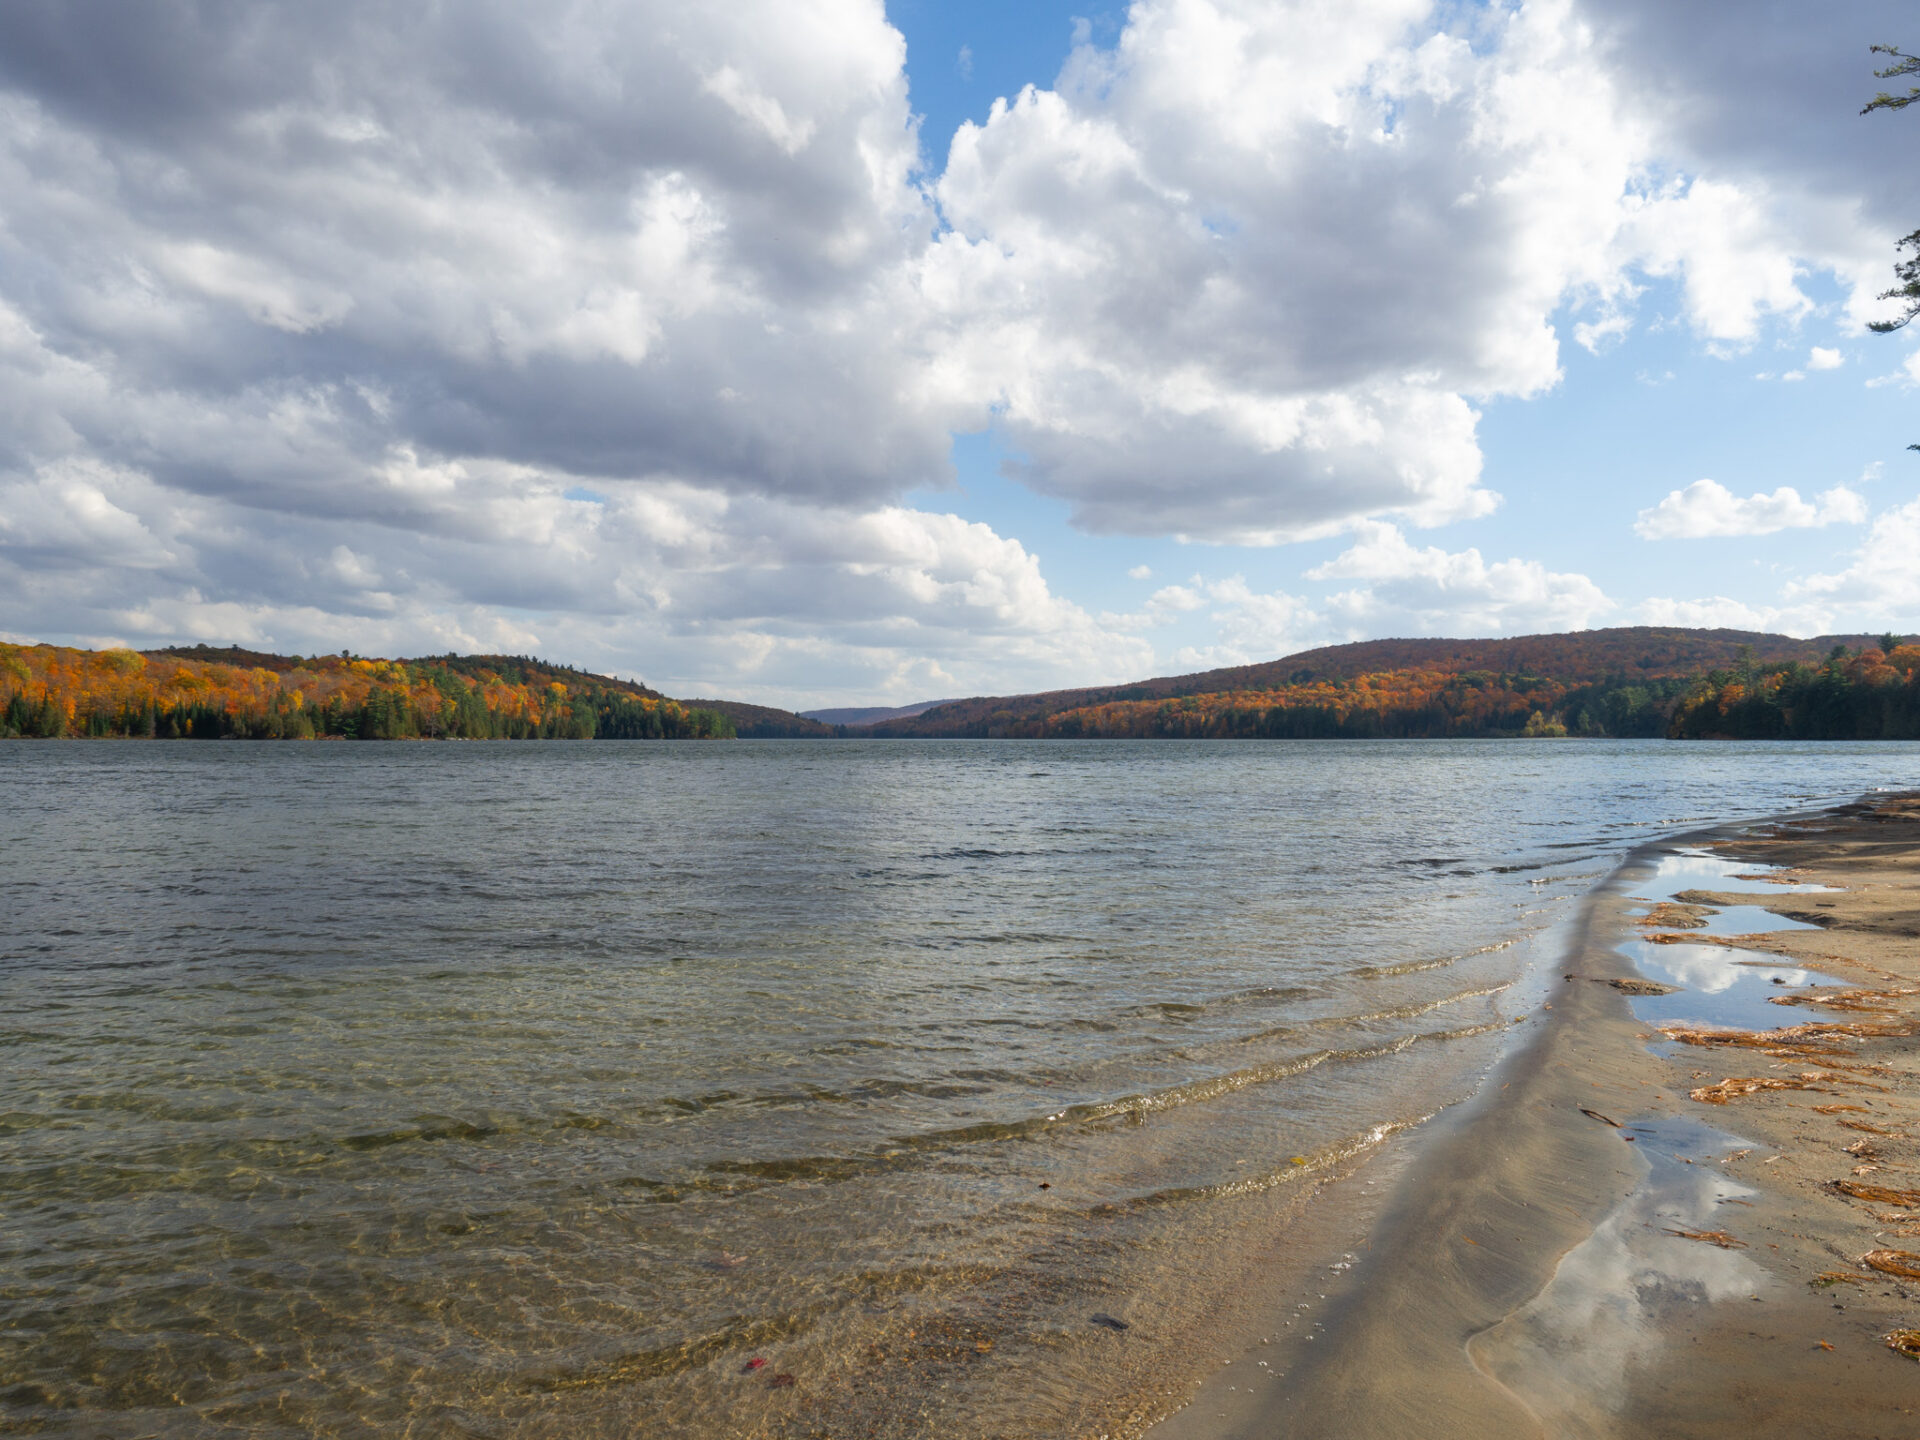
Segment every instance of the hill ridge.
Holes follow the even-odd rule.
[[[1822,660],[1837,643],[1855,647],[1878,642],[1866,634],[1823,636],[1805,640],[1766,632],[1678,627],[1639,626],[1486,638],[1409,637],[1374,639],[1314,648],[1268,661],[1115,684],[1011,695],[972,697],[943,704],[914,717],[875,724],[866,733],[894,737],[976,734],[995,729],[995,721],[1032,723],[1059,712],[1106,704],[1273,690],[1291,684],[1351,680],[1361,675],[1410,670],[1548,675],[1567,681],[1592,682],[1620,674],[1662,678],[1696,673],[1735,664],[1746,646],[1757,663]]]

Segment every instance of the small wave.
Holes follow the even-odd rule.
[[[1093,1208],[1095,1213],[1110,1213],[1117,1210],[1134,1210],[1255,1194],[1312,1177],[1332,1166],[1377,1146],[1395,1134],[1424,1124],[1439,1112],[1435,1111],[1406,1119],[1380,1123],[1317,1150],[1304,1158],[1304,1164],[1290,1163],[1274,1170],[1208,1185],[1170,1187]]]
[[[1350,975],[1361,978],[1380,978],[1404,975],[1451,966],[1467,959],[1508,949],[1526,936],[1517,936],[1452,955],[1385,965],[1364,966],[1348,971]]]
[[[736,1349],[763,1349],[807,1330],[820,1307],[815,1306],[778,1315],[756,1317],[669,1345],[633,1351],[576,1365],[560,1367],[522,1379],[521,1384],[527,1390],[546,1393],[609,1388],[653,1380],[700,1367]]]
[[[1318,998],[1326,992],[1310,986],[1262,986],[1192,1001],[1152,1001],[1113,1012],[1120,1015],[1145,1016],[1157,1014],[1170,1019],[1183,1020],[1194,1016],[1253,1006],[1281,1004],[1303,999]]]
[[[479,1125],[452,1116],[419,1116],[411,1123],[382,1131],[353,1134],[342,1137],[339,1143],[347,1149],[366,1151],[414,1141],[475,1140],[488,1138],[500,1133],[499,1126]]]
[[[1386,1020],[1412,1019],[1463,1001],[1498,994],[1511,987],[1513,982],[1505,981],[1494,985],[1464,989],[1427,1001],[1413,1002],[1372,1011],[1321,1017],[1247,1033],[1218,1043],[1240,1046],[1310,1031],[1336,1030]]]
[[[1212,1075],[1163,1089],[1074,1104],[1050,1113],[1002,1121],[988,1121],[897,1137],[885,1149],[849,1155],[790,1156],[708,1162],[703,1176],[694,1176],[646,1197],[668,1203],[694,1191],[732,1193],[760,1187],[750,1182],[777,1184],[795,1182],[836,1183],[885,1170],[914,1165],[925,1152],[986,1143],[1037,1138],[1051,1132],[1169,1112],[1299,1076],[1327,1064],[1351,1064],[1389,1057],[1424,1042],[1443,1043],[1476,1037],[1502,1029],[1507,1022],[1497,1020],[1450,1029],[1409,1033],[1372,1046],[1334,1047]]]
[[[69,1117],[51,1114],[17,1110],[0,1113],[0,1138],[38,1129],[73,1129],[76,1123]]]
[[[871,1050],[896,1050],[902,1048],[897,1042],[874,1038],[860,1037],[842,1037],[811,1047],[806,1053],[817,1056],[834,1056],[860,1053]]]

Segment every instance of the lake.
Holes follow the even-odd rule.
[[[1065,1435],[1182,1383],[1248,1270],[1342,1191],[1341,1175],[1470,1088],[1540,992],[1560,926],[1627,848],[1667,831],[1920,784],[1916,746],[1622,742],[744,741],[439,744],[0,741],[0,1425],[70,1435]]]

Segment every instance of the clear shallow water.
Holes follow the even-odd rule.
[[[77,1434],[756,1434],[1071,1434],[1102,1397],[1164,1383],[1303,1184],[1468,1088],[1503,1034],[1528,948],[1627,847],[1663,830],[1920,783],[1915,747],[1621,743],[740,742],[728,744],[286,745],[1,742],[0,757],[0,1420],[18,1429]],[[1127,1333],[1088,1325],[1094,1311],[1127,1317]]]

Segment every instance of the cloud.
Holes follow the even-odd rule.
[[[1744,345],[1756,339],[1763,319],[1798,320],[1813,310],[1813,301],[1799,288],[1795,241],[1776,213],[1781,207],[1760,183],[1739,184],[1700,177],[1689,182],[1677,181],[1645,198],[1635,216],[1625,243],[1650,273],[1681,278],[1688,318],[1697,333],[1712,340]]]
[[[1700,334],[1737,347],[1751,342],[1768,316],[1792,320],[1812,312],[1799,275],[1830,270],[1844,287],[1846,320],[1856,328],[1890,308],[1874,297],[1887,287],[1894,239],[1913,227],[1904,198],[1882,182],[1910,152],[1911,132],[1894,116],[1859,117],[1860,104],[1873,87],[1866,46],[1875,35],[1894,33],[1911,15],[1897,0],[1858,0],[1843,26],[1815,8],[1772,5],[1763,27],[1742,26],[1724,9],[1647,0],[1585,0],[1578,12],[1622,105],[1652,135],[1645,210],[1631,241],[1648,252],[1653,267],[1682,278],[1689,320]]]
[[[1793,487],[1780,487],[1770,494],[1760,493],[1742,498],[1709,478],[1670,493],[1657,506],[1641,511],[1634,525],[1635,533],[1648,540],[1757,536],[1795,528],[1815,528],[1835,524],[1857,524],[1867,520],[1867,505],[1863,496],[1845,486],[1837,486],[1806,502]]]
[[[1865,382],[1867,388],[1878,388],[1890,384],[1899,384],[1905,387],[1920,386],[1920,349],[1910,352],[1902,363],[1900,370],[1888,375],[1873,378]]]
[[[1151,594],[1142,610],[1125,614],[1104,612],[1102,622],[1122,631],[1136,631],[1173,624],[1185,615],[1205,607],[1208,585],[1201,576],[1195,575],[1188,584],[1174,584],[1163,586]]]
[[[1487,513],[1494,499],[1481,485],[1475,397],[1538,394],[1560,374],[1551,316],[1571,289],[1613,297],[1627,285],[1611,252],[1641,142],[1563,3],[1488,14],[1475,35],[1433,34],[1406,0],[1374,0],[1338,8],[1138,0],[1113,51],[1081,47],[1053,90],[1028,90],[957,132],[935,194],[952,228],[928,254],[929,293],[952,304],[953,363],[974,390],[992,393],[1022,480],[1069,501],[1086,528],[1262,544],[1335,532],[1360,517],[1392,514],[1430,525]]]
[[[0,570],[7,632],[406,649],[530,647],[694,687],[813,699],[1122,677],[1149,667],[1144,640],[1057,595],[1017,539],[900,501],[949,482],[951,435],[997,427],[1018,476],[1090,529],[1259,545],[1352,532],[1347,591],[1331,610],[1252,590],[1203,594],[1224,645],[1269,646],[1322,626],[1579,624],[1607,603],[1586,578],[1407,544],[1402,530],[1487,514],[1479,408],[1559,383],[1561,330],[1597,350],[1625,335],[1648,272],[1675,276],[1697,336],[1733,348],[1810,313],[1806,274],[1832,270],[1854,319],[1871,313],[1902,220],[1880,177],[1897,169],[1898,128],[1820,118],[1857,109],[1859,50],[1811,11],[1730,50],[1714,8],[1552,0],[1440,13],[1421,0],[1254,4],[1249,0],[1134,0],[1119,31],[1085,24],[1058,82],[1010,97],[951,137],[918,134],[899,35],[878,0],[567,0],[551,6],[226,5],[20,0],[0,20]]]
[[[1244,664],[1300,651],[1323,642],[1327,636],[1327,619],[1306,601],[1282,591],[1259,592],[1250,587],[1242,576],[1235,575],[1208,585],[1205,593],[1216,608],[1209,614],[1219,641],[1206,647],[1182,647],[1173,658],[1178,667],[1195,669]]]
[[[1143,563],[1132,567],[1126,572],[1128,577],[1135,580],[1145,580],[1151,578],[1153,574],[1152,569]]]
[[[711,8],[687,3],[465,7],[453,14],[349,2],[320,19],[296,6],[261,6],[241,23],[224,7],[192,3],[126,14],[84,3],[11,5],[0,16],[0,180],[10,197],[0,246],[0,554],[9,626],[51,637],[97,634],[371,648],[533,648],[711,687],[831,694],[916,656],[982,683],[1064,667],[1130,670],[1139,653],[1048,592],[1035,559],[1006,538],[897,506],[905,489],[945,483],[954,410],[929,387],[914,267],[937,222],[912,173],[920,160],[898,36],[873,0]],[[822,560],[821,526],[836,527],[841,548]]]
[[[1836,369],[1844,365],[1844,357],[1838,349],[1815,346],[1811,348],[1806,366],[1808,370],[1819,371]]]
[[[1636,608],[1639,618],[1649,625],[1697,628],[1724,628],[1757,632],[1802,635],[1818,633],[1819,625],[1807,626],[1803,617],[1780,607],[1757,605],[1723,596],[1716,596],[1703,599],[1683,600],[1668,598],[1649,599]]]
[[[1246,664],[1327,644],[1384,634],[1489,635],[1585,628],[1617,607],[1587,576],[1549,571],[1538,563],[1516,558],[1489,564],[1475,549],[1454,553],[1435,547],[1415,548],[1393,524],[1364,524],[1353,544],[1333,559],[1305,573],[1309,581],[1361,581],[1316,601],[1281,590],[1258,591],[1239,575],[1164,589],[1153,598],[1159,603],[1158,623],[1205,609],[1214,634],[1211,643],[1180,647],[1171,658],[1181,670]]]
[[[701,690],[767,699],[913,691],[934,678],[979,692],[1040,687],[1062,672],[1120,680],[1151,672],[1151,648],[1054,593],[1027,548],[979,523],[905,507],[836,511],[679,484],[605,485],[606,499],[569,498],[570,478],[467,466],[435,477],[463,524],[433,533],[310,519],[269,529],[225,503],[207,502],[184,524],[162,490],[136,475],[51,470],[30,486],[0,487],[0,578],[25,629],[153,644],[176,640],[425,654],[446,650],[556,651],[683,693]],[[208,570],[244,579],[221,596],[199,582]]]
[[[1717,626],[1780,632],[1798,636],[1859,632],[1876,633],[1889,627],[1905,632],[1920,629],[1920,575],[1911,558],[1920,551],[1920,498],[1876,515],[1861,545],[1843,569],[1786,584],[1778,604],[1753,604],[1723,597],[1700,600],[1653,599],[1639,607],[1646,623]]]
[[[1585,628],[1616,606],[1586,575],[1549,571],[1539,562],[1516,558],[1488,564],[1476,548],[1452,553],[1437,547],[1414,548],[1392,524],[1374,523],[1362,527],[1352,547],[1306,574],[1312,580],[1359,580],[1367,583],[1329,596],[1327,607],[1334,620],[1372,634],[1395,633],[1401,626],[1423,634],[1507,634]]]
[[[1867,630],[1898,621],[1911,628],[1920,622],[1920,571],[1913,559],[1920,551],[1920,498],[1877,515],[1852,563],[1843,571],[1810,577],[1787,588],[1788,598],[1806,604],[1822,606],[1829,617],[1843,618]]]
[[[724,9],[672,4],[411,13],[369,3],[337,6],[324,26],[295,6],[264,8],[241,27],[217,7],[176,6],[106,21],[89,6],[11,6],[0,20],[0,105],[7,117],[0,172],[12,196],[3,246],[10,304],[54,352],[101,354],[116,416],[68,415],[80,442],[120,459],[145,450],[192,488],[248,486],[257,503],[283,504],[398,443],[446,457],[482,456],[590,473],[657,475],[836,501],[875,500],[946,476],[945,419],[903,391],[893,333],[910,260],[933,222],[909,176],[916,159],[899,38],[872,4],[815,3]],[[298,436],[305,464],[261,465],[290,408],[326,434]],[[117,42],[73,48],[73,35],[105,26]]]

